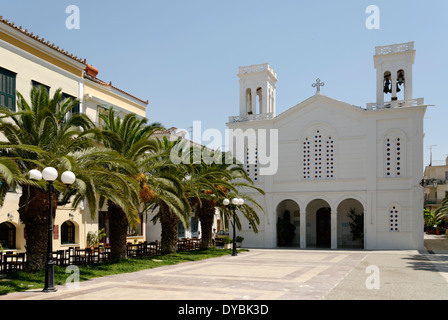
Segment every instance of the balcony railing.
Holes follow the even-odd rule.
[[[424,105],[424,98],[416,98],[418,99],[404,100],[399,100],[387,102],[382,103],[384,104],[372,103],[368,103],[366,107],[367,110],[371,110],[386,109],[390,108],[407,107],[417,106]]]
[[[441,199],[433,199],[429,198],[425,200],[425,205],[439,205],[441,204],[443,200]]]
[[[277,73],[273,70],[273,68],[267,63],[264,64],[247,66],[243,67],[239,67],[239,73],[241,74],[256,73],[256,72],[269,71],[275,78],[277,77]]]
[[[422,182],[422,186],[425,187],[434,187],[434,184],[435,182],[437,186],[444,185],[448,184],[448,180],[442,179],[423,179]]]
[[[229,122],[231,123],[242,122],[253,121],[266,120],[270,120],[274,118],[274,114],[272,113],[266,113],[262,114],[256,114],[240,116],[235,116],[229,117]]]
[[[414,50],[414,42],[407,42],[409,43],[396,44],[384,46],[379,46],[375,48],[375,54],[378,55],[382,55],[396,53],[405,52]]]

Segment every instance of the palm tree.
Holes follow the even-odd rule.
[[[142,159],[145,159],[148,152],[155,149],[156,145],[151,136],[154,131],[158,129],[158,124],[147,125],[148,120],[144,118],[139,119],[135,114],[128,114],[121,118],[116,114],[114,109],[110,108],[108,113],[100,115],[103,122],[102,134],[104,138],[103,141],[105,146],[114,150],[133,163],[139,169],[142,165]],[[126,239],[129,222],[132,222],[130,226],[134,227],[140,222],[137,207],[139,207],[138,200],[135,204],[136,209],[133,216],[123,210],[124,209],[110,198],[107,203],[109,222],[109,233],[111,248],[111,260],[121,260],[126,258]],[[138,171],[133,178],[133,183],[140,184]]]
[[[215,213],[217,208],[219,208],[225,225],[228,225],[230,214],[227,209],[222,204],[223,199],[236,197],[246,199],[245,203],[240,209],[246,219],[250,222],[253,227],[254,232],[258,232],[259,217],[253,207],[263,211],[262,207],[253,199],[242,192],[252,189],[261,194],[265,193],[260,189],[255,187],[251,179],[241,165],[237,163],[230,153],[216,152],[204,148],[192,147],[190,155],[200,151],[202,155],[206,154],[208,161],[204,161],[205,157],[201,156],[201,163],[192,165],[192,171],[189,198],[194,204],[194,210],[201,223],[202,236],[202,240],[201,244],[202,248],[209,248],[212,244],[212,230]],[[238,228],[241,228],[241,224],[237,216],[236,223]]]
[[[447,195],[442,202],[441,206],[436,210],[437,213],[441,213],[443,215],[448,215],[448,195]]]
[[[37,147],[24,145],[12,145],[6,142],[0,142],[0,207],[2,207],[7,193],[10,189],[16,190],[19,185],[25,184],[29,184],[38,186],[39,184],[27,178],[22,176],[20,168],[18,164],[19,160],[23,163],[25,163],[27,159],[14,158],[14,150],[25,150],[29,152],[42,153],[44,151]]]
[[[46,221],[49,209],[47,185],[43,182],[31,182],[26,176],[30,169],[41,169],[47,166],[53,166],[61,172],[65,170],[72,170],[77,176],[77,180],[70,190],[59,183],[55,183],[55,193],[53,209],[53,216],[55,216],[59,195],[63,192],[75,197],[74,206],[80,203],[80,199],[86,197],[89,201],[89,207],[93,216],[96,212],[96,203],[95,195],[102,193],[104,197],[110,197],[118,202],[117,198],[121,196],[121,205],[129,205],[131,190],[131,185],[125,186],[126,174],[135,174],[135,167],[120,156],[107,150],[91,149],[95,144],[94,138],[100,134],[88,117],[82,114],[71,114],[71,110],[77,105],[78,101],[70,99],[64,99],[59,88],[51,100],[45,88],[39,87],[32,89],[30,95],[30,105],[18,92],[17,113],[0,106],[0,131],[6,138],[8,142],[2,144],[1,153],[3,167],[2,172],[3,180],[10,184],[19,184],[23,190],[19,202],[19,216],[26,229],[27,269],[41,269],[45,264],[45,252],[47,245],[47,228]],[[103,186],[105,180],[117,183]],[[122,168],[119,174],[116,169],[118,166]],[[2,194],[4,194],[4,188],[2,183]]]
[[[161,250],[165,253],[172,253],[177,251],[177,227],[180,222],[188,227],[191,210],[189,202],[185,192],[184,183],[188,180],[186,167],[182,164],[176,164],[171,161],[171,153],[180,142],[180,140],[170,141],[165,136],[161,139],[156,138],[157,145],[157,149],[146,156],[144,167],[145,176],[144,181],[146,188],[145,193],[149,196],[145,198],[146,205],[145,210],[154,210],[159,209],[153,220],[154,225],[158,220],[161,224]]]

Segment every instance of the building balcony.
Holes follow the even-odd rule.
[[[423,179],[421,183],[422,186],[425,187],[431,187],[440,186],[448,184],[448,180],[442,179]]]
[[[275,79],[277,79],[277,74],[273,69],[268,63],[264,63],[266,64],[254,65],[242,67],[239,67],[239,74],[244,74],[261,72],[266,71],[270,72]]]
[[[443,200],[441,199],[437,199],[427,198],[425,201],[425,205],[441,205],[441,204]]]
[[[381,104],[375,103],[367,103],[366,108],[366,110],[372,110],[387,109],[392,108],[407,107],[420,106],[424,105],[424,98],[416,98],[418,99],[404,100],[394,100],[389,102],[385,102]]]
[[[231,123],[246,122],[251,121],[270,120],[274,118],[274,113],[266,113],[262,114],[252,114],[241,116],[235,116],[229,117],[229,122]]]

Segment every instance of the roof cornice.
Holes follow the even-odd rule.
[[[14,22],[10,22],[8,19],[4,19],[1,15],[0,18],[0,30],[6,34],[32,47],[65,63],[79,69],[84,70],[86,67],[86,59],[82,59],[57,46],[53,43],[30,32],[29,33],[27,29],[23,29],[22,26],[16,26]]]

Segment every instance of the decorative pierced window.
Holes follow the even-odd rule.
[[[321,129],[314,130],[313,136],[305,138],[302,143],[303,149],[302,175],[303,179],[308,180],[335,179],[335,146],[334,135],[325,135]]]
[[[245,167],[246,171],[252,180],[255,182],[259,181],[259,176],[258,155],[258,151],[257,147],[253,147],[253,148],[248,147],[246,148]]]
[[[404,144],[405,140],[401,137],[388,136],[385,140],[384,150],[385,158],[385,176],[389,178],[400,177],[404,176]]]
[[[306,179],[311,179],[311,145],[308,137],[303,142],[303,178]]]
[[[390,207],[389,212],[389,231],[392,232],[399,232],[400,228],[399,229],[400,223],[400,210],[398,206],[396,205],[394,205]]]
[[[330,179],[334,178],[334,141],[331,135],[326,140],[326,178]]]

